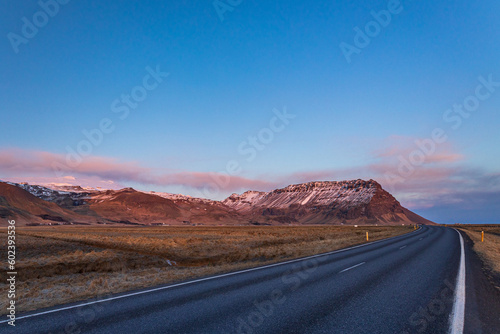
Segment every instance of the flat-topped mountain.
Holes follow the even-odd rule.
[[[264,217],[271,221],[307,224],[375,224],[415,223],[422,224],[432,223],[401,206],[399,202],[390,194],[382,188],[380,184],[373,180],[366,181],[358,179],[349,181],[337,181],[314,182],[292,185],[281,189],[277,189],[270,192],[261,192],[249,191],[240,195],[234,194],[223,201],[223,203],[239,212],[250,216],[255,219]]]

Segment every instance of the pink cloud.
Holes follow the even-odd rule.
[[[8,177],[3,180],[18,183],[26,182],[33,185],[38,185],[47,186],[51,185],[64,186],[75,186],[90,187],[104,189],[111,189],[115,190],[124,188],[124,185],[114,181],[110,180],[105,180],[95,176],[93,177],[78,177],[78,178],[69,176],[61,178],[57,177],[43,176],[26,176],[22,177]]]
[[[446,163],[456,162],[464,159],[464,155],[457,153],[451,143],[447,141],[442,143],[437,143],[428,138],[418,138],[398,136],[391,136],[386,141],[386,145],[380,149],[373,151],[374,158],[398,160],[400,156],[406,159],[410,158],[412,154],[424,157],[424,164],[445,162]]]
[[[87,156],[78,163],[68,163],[66,156],[44,151],[33,151],[18,149],[5,149],[0,151],[0,172],[11,179],[21,180],[24,174],[26,181],[29,176],[33,181],[34,175],[39,175],[38,179],[44,183],[67,183],[73,177],[73,183],[78,180],[97,181],[111,180],[115,182],[133,182],[143,184],[163,186],[180,185],[195,188],[209,188],[218,191],[235,191],[243,189],[271,189],[276,183],[250,179],[240,176],[221,173],[184,171],[180,172],[167,172],[161,173],[155,172],[150,168],[142,166],[136,162],[124,161],[108,157]]]

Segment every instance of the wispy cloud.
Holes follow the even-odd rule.
[[[33,151],[13,148],[0,150],[0,171],[4,177],[15,177],[18,181],[25,175],[33,180],[37,177],[45,183],[63,183],[68,182],[70,178],[92,178],[106,182],[107,180],[123,183],[131,182],[149,185],[165,186],[178,185],[195,188],[200,188],[216,186],[220,191],[235,191],[243,189],[271,189],[276,183],[259,180],[255,180],[239,176],[228,176],[221,173],[185,171],[178,172],[170,171],[159,173],[150,168],[143,166],[136,162],[124,161],[108,157],[88,156],[78,164],[71,168],[67,166],[64,155],[41,151]],[[46,182],[49,178],[53,182]]]
[[[116,190],[125,188],[126,186],[118,182],[110,180],[105,180],[98,177],[91,177],[79,176],[78,178],[70,176],[67,176],[62,178],[58,177],[44,176],[37,176],[5,177],[1,177],[6,181],[18,183],[26,182],[33,185],[41,185],[48,186],[46,185],[67,186],[75,186],[90,187],[100,189],[111,189]]]
[[[438,163],[448,163],[460,161],[464,159],[464,156],[456,151],[450,142],[446,142],[438,144],[430,142],[428,138],[418,138],[403,136],[389,136],[386,140],[384,145],[379,149],[373,151],[372,153],[373,157],[383,159],[390,159],[387,161],[396,161],[400,156],[405,157],[409,157],[414,151],[418,150],[426,152],[425,159],[425,164]]]

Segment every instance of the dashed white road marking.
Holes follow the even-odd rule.
[[[361,262],[363,263],[360,263],[351,267],[345,269],[339,272],[339,273],[343,273],[344,272],[352,269],[362,265],[366,263],[365,262]]]
[[[403,246],[398,249],[402,249],[408,246],[406,245]]]

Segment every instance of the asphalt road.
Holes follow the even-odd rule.
[[[457,325],[459,334],[461,315],[460,300],[456,303],[457,280],[462,259],[462,248],[459,233],[451,228],[424,226],[419,230],[402,236],[328,254],[242,272],[189,282],[121,295],[77,307],[70,305],[19,315],[15,329],[8,329],[5,323],[0,323],[0,331],[20,333],[344,333],[448,333],[451,321]],[[465,318],[465,326],[479,326]]]

